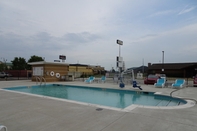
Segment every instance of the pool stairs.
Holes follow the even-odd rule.
[[[40,84],[41,87],[42,83],[42,79],[44,81],[44,85],[46,85],[46,81],[44,77],[40,76],[42,77],[37,76],[36,79],[36,85],[37,85],[39,80]]]
[[[169,101],[164,100],[166,101],[161,100],[160,102],[155,105],[158,106],[177,106],[182,105],[181,102],[177,101],[177,102],[169,100]]]

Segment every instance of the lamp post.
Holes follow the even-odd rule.
[[[123,41],[119,40],[116,41],[119,46],[119,55],[117,60],[118,64],[117,64],[119,68],[119,73],[121,73],[122,62],[121,53],[121,45],[123,45]]]
[[[117,66],[119,69],[119,73],[120,81],[122,82],[121,70],[123,66],[123,61],[121,55],[121,48],[120,48],[122,44],[123,46],[123,41],[119,40],[118,40],[116,41],[119,46],[119,55],[117,59]]]
[[[162,51],[162,73],[164,70],[164,51]]]

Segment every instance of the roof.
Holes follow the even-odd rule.
[[[158,64],[152,64],[152,65],[147,68],[149,69],[162,69],[160,68],[169,69],[174,69],[174,70],[178,69],[182,69],[187,68],[193,66],[197,66],[197,62],[193,62],[195,63],[163,63],[165,64],[159,63],[160,64],[156,63]]]
[[[70,65],[66,63],[56,62],[48,62],[44,61],[40,61],[38,62],[31,62],[27,64],[32,65],[41,65],[45,64],[58,65]]]
[[[69,66],[88,66],[90,65],[82,64],[69,64]]]

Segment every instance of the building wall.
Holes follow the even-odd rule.
[[[92,69],[87,67],[88,66],[69,66],[69,72],[79,72],[83,73],[87,75],[93,75],[93,70]]]
[[[53,64],[55,65],[51,64],[45,64],[41,65],[34,65],[31,67],[39,67],[43,66],[43,77],[45,78],[46,82],[52,82],[59,81],[61,80],[61,76],[64,76],[68,74],[68,66],[66,65],[59,65]],[[32,76],[32,81],[36,81],[36,77],[34,76]],[[58,78],[56,77],[56,73],[59,73],[60,75],[60,77]],[[54,76],[53,77],[51,72],[54,72]]]
[[[166,74],[168,78],[169,77],[184,77],[184,70],[174,70],[166,69],[163,71],[160,70],[162,69],[155,69],[153,70],[149,70],[148,74]]]

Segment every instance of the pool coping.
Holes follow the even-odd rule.
[[[135,109],[138,108],[156,109],[181,109],[193,107],[195,104],[196,103],[192,100],[186,100],[183,98],[177,96],[173,98],[179,98],[185,100],[187,103],[183,105],[175,106],[148,106],[132,104],[133,105],[127,106],[128,107],[121,109],[123,108],[118,108],[112,107],[96,104],[89,103],[76,101],[72,100],[65,99],[52,97],[48,96],[34,94],[22,92],[12,91],[14,90],[8,90],[1,88],[0,90],[1,90],[14,93],[23,94],[27,95],[34,96],[47,99],[51,99],[61,101],[77,104],[89,106],[97,108],[100,108],[112,110],[126,112],[130,112]],[[161,93],[163,92],[156,92],[154,94],[162,95],[164,96],[168,96]],[[104,88],[102,87],[92,87],[95,88]],[[7,88],[13,88],[11,87],[4,87]],[[120,89],[114,89],[117,90],[122,90]],[[145,91],[148,92],[152,92],[150,91]],[[105,89],[109,89],[111,88],[107,88]],[[144,91],[140,91],[138,92],[142,92]],[[127,90],[130,91],[132,90]],[[64,85],[63,83],[62,85]],[[72,86],[74,86],[73,84]],[[29,87],[28,85],[27,87]]]

